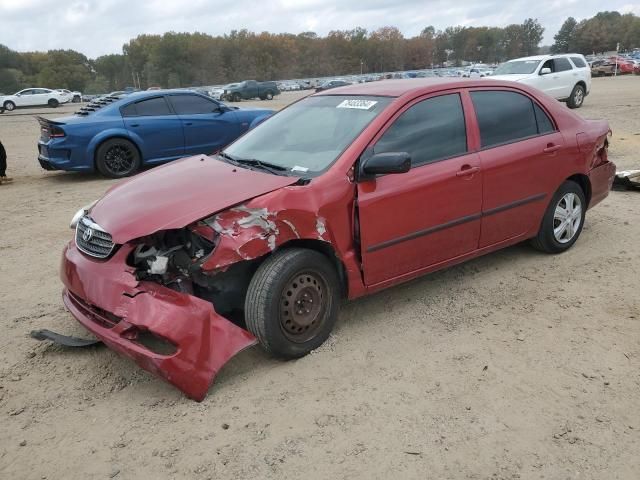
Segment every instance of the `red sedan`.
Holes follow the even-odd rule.
[[[607,197],[616,169],[607,157],[609,127],[606,121],[583,120],[556,100],[522,84],[489,80],[453,79],[411,79],[353,85],[313,95],[295,103],[252,130],[217,155],[192,157],[155,169],[114,187],[98,202],[77,212],[72,223],[76,236],[64,250],[61,272],[66,306],[77,319],[107,345],[175,385],[191,398],[203,400],[216,373],[231,356],[256,342],[276,357],[293,358],[305,355],[325,342],[336,320],[341,298],[353,299],[528,239],[542,252],[559,253],[572,247],[582,232],[586,211]]]

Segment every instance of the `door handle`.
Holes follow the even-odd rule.
[[[549,143],[546,148],[543,149],[543,152],[547,154],[553,153],[561,149],[561,146],[550,143]]]
[[[185,125],[190,126],[192,125],[192,122],[185,122]]]
[[[461,169],[457,173],[456,171],[456,176],[460,177],[472,175],[480,171],[480,167],[478,166],[471,167],[470,165],[463,165]]]
[[[139,124],[135,123],[136,124],[130,124],[130,127],[139,127]]]

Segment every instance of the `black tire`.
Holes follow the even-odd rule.
[[[3,109],[10,112],[14,110],[15,110],[16,106],[14,102],[10,101],[6,101],[3,106],[5,108]]]
[[[238,93],[237,93],[233,95],[233,101],[236,102],[240,102],[242,99],[240,94]]]
[[[263,349],[274,356],[287,359],[300,357],[319,347],[328,337],[335,323],[338,313],[340,297],[340,283],[335,268],[323,254],[309,249],[293,248],[278,251],[262,263],[250,281],[245,302],[245,318],[248,329],[255,335]],[[315,297],[316,305],[312,304]]]
[[[81,97],[76,95],[76,96],[73,97],[72,102],[73,103],[80,103],[81,101]]]
[[[47,105],[52,108],[57,108],[59,105],[59,101],[56,99],[49,99]]]
[[[273,92],[269,91],[267,91],[265,95],[265,98],[268,100],[273,100],[274,97]]]
[[[140,153],[133,143],[123,138],[112,138],[101,144],[97,150],[95,159],[96,167],[101,174],[109,178],[122,178],[136,173],[140,167],[141,163]]]
[[[580,84],[576,84],[573,89],[570,96],[567,101],[567,106],[572,109],[580,108],[583,104],[586,92],[584,87]]]
[[[550,202],[545,213],[537,236],[533,238],[531,242],[534,247],[542,252],[554,254],[563,252],[572,247],[580,235],[584,225],[585,216],[587,205],[584,192],[578,184],[572,181],[565,181],[556,192]],[[572,235],[563,237],[564,233],[560,234],[560,240],[554,230],[562,225],[562,221],[556,218],[556,208],[566,204],[565,196],[573,194],[579,202],[580,210],[580,215],[574,214],[573,221],[571,227],[573,231]],[[576,229],[576,221],[579,217],[579,224]]]

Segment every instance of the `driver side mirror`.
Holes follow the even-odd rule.
[[[548,67],[544,67],[546,68],[542,68],[540,72],[540,75],[544,75],[552,73],[550,68]]]
[[[407,173],[411,167],[411,156],[406,152],[387,152],[383,153],[374,154],[366,158],[361,159],[359,177],[360,180],[369,180],[377,175]]]

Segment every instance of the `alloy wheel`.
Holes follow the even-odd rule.
[[[559,243],[564,244],[572,240],[579,229],[582,221],[582,206],[580,198],[574,193],[565,193],[556,206],[553,221],[554,237]]]
[[[121,175],[129,173],[134,167],[134,153],[127,145],[117,144],[110,147],[105,154],[104,163],[107,169],[114,175]]]

